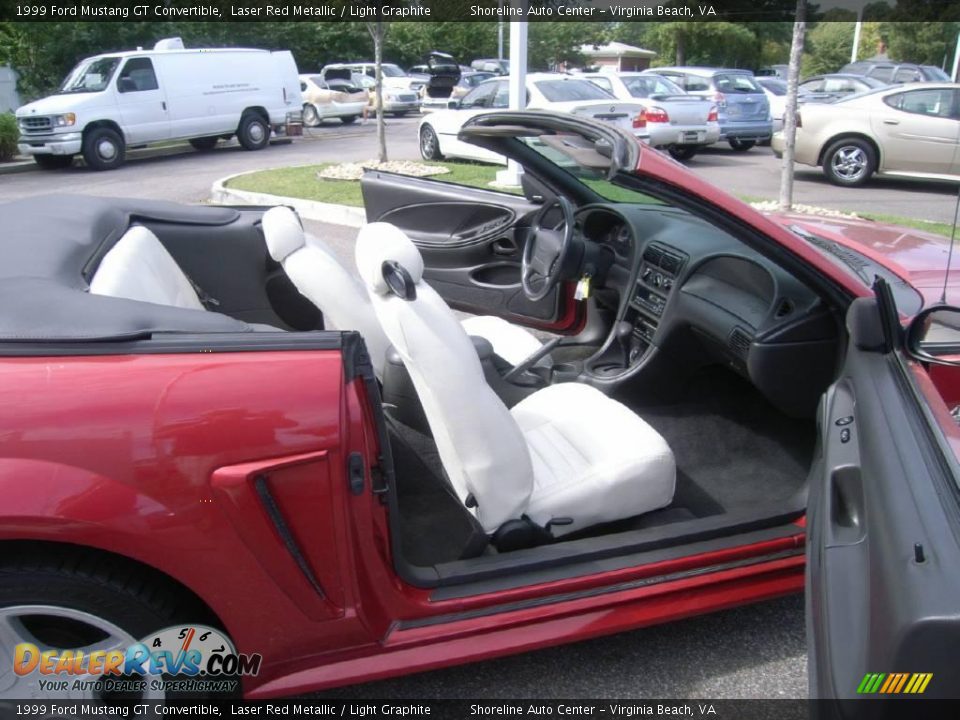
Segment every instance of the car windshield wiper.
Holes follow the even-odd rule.
[[[828,254],[838,259],[849,268],[868,286],[872,282],[866,270],[872,263],[849,249],[813,234],[796,225],[790,225],[790,230],[811,244]]]

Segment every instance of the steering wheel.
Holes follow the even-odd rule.
[[[559,195],[556,199],[544,205],[533,219],[522,257],[521,278],[523,291],[529,300],[538,301],[546,297],[561,280],[561,274],[570,251],[574,228],[574,206],[565,198]],[[562,223],[553,228],[544,227],[543,223],[547,215],[555,207],[559,207],[563,216]]]

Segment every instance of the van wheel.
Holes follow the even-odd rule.
[[[43,155],[34,155],[34,159],[37,165],[44,169],[64,169],[70,167],[73,162],[73,155],[59,155],[45,154]]]
[[[303,124],[308,127],[316,127],[321,124],[321,120],[315,106],[309,103],[303,105],[302,114]]]
[[[109,128],[102,127],[94,129],[87,133],[83,140],[82,153],[87,166],[96,170],[108,170],[120,167],[125,162],[125,144],[123,138],[115,131]]]
[[[195,149],[199,151],[207,151],[213,149],[216,145],[218,141],[219,137],[202,137],[200,138],[194,138],[189,140],[190,145]]]
[[[238,140],[242,147],[247,150],[260,150],[267,146],[269,139],[270,129],[267,123],[259,113],[249,112],[242,116],[237,133]]]
[[[739,152],[745,152],[750,150],[756,144],[754,140],[744,140],[736,138],[731,138],[728,142],[732,149]]]
[[[340,117],[341,122],[345,125],[353,124],[357,119],[358,116],[354,115],[355,116],[346,116]]]

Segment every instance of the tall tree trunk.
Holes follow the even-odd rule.
[[[787,80],[787,96],[783,126],[784,144],[779,202],[779,210],[788,211],[792,206],[797,108],[798,83],[805,36],[805,0],[797,0],[796,15],[793,32]]]
[[[386,31],[386,24],[381,20],[368,24],[368,29],[374,41],[375,61],[375,98],[378,150],[378,162],[383,163],[388,161],[386,145],[385,122],[383,107],[383,90],[382,59],[383,43]]]
[[[678,26],[676,34],[676,60],[675,64],[678,66],[683,66],[686,64],[685,57],[685,28]]]

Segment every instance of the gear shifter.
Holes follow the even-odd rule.
[[[631,340],[633,332],[633,325],[626,321],[622,320],[617,323],[615,334],[621,350],[623,360],[622,365],[625,369],[630,366],[630,360]]]

